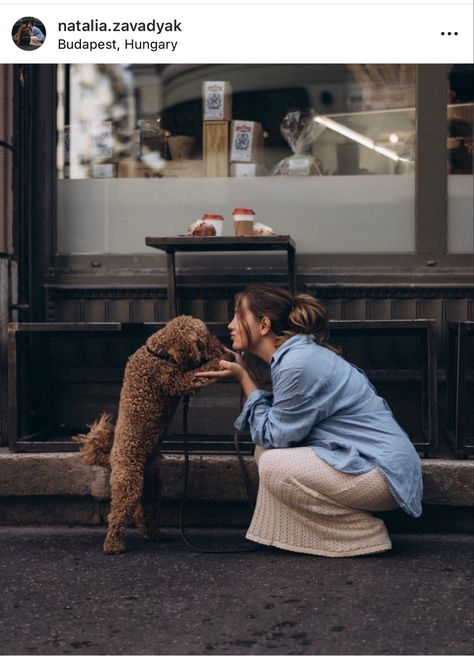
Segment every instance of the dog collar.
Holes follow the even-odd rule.
[[[173,364],[177,364],[175,358],[165,351],[158,351],[156,352],[150,349],[148,345],[146,345],[146,348],[148,352],[152,355],[157,358],[162,359]]]

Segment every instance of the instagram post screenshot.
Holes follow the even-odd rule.
[[[473,6],[471,2],[257,2],[76,2],[2,2],[0,47],[0,654],[327,654],[473,654],[474,396]]]

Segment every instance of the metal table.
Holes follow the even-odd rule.
[[[176,316],[177,312],[176,281],[176,267],[175,256],[176,252],[186,252],[190,253],[203,252],[208,252],[212,253],[229,251],[240,252],[263,251],[286,251],[287,255],[288,277],[288,283],[289,289],[292,293],[296,293],[295,246],[294,242],[289,235],[277,235],[279,236],[257,237],[252,236],[244,237],[190,237],[186,236],[170,237],[148,237],[144,240],[147,246],[166,252],[167,256],[167,287],[169,314],[170,318]]]

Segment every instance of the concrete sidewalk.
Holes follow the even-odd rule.
[[[62,524],[103,525],[108,511],[109,487],[109,473],[103,468],[85,466],[77,453],[23,454],[10,452],[3,447],[0,451],[0,525],[17,524]],[[424,489],[424,514],[420,520],[414,520],[401,511],[386,515],[390,530],[447,532],[456,531],[472,532],[474,497],[474,462],[470,460],[426,459],[423,463]],[[187,515],[189,523],[204,526],[245,526],[249,522],[250,513],[236,455],[193,455],[190,459],[190,470]],[[163,507],[162,520],[164,525],[177,525],[180,501],[183,490],[183,455],[164,455],[161,467],[162,477]],[[252,457],[246,456],[245,461],[254,495],[258,485],[257,469]]]
[[[350,559],[321,558],[268,548],[246,553],[208,554],[192,552],[184,546],[175,530],[166,530],[164,541],[152,544],[144,542],[135,530],[128,533],[129,552],[109,558],[101,553],[104,528],[0,528],[0,576],[2,583],[0,623],[0,654],[471,654],[473,650],[472,545],[470,536],[396,535],[392,552]],[[193,537],[209,547],[242,546],[242,532],[207,530],[193,531]]]

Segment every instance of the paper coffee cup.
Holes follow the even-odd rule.
[[[255,217],[255,213],[253,210],[244,208],[236,208],[233,212],[234,228],[234,232],[235,236],[251,236],[253,229]]]
[[[214,226],[216,232],[215,236],[222,236],[223,230],[223,226],[224,218],[222,215],[218,215],[204,214],[202,221],[209,224]]]

